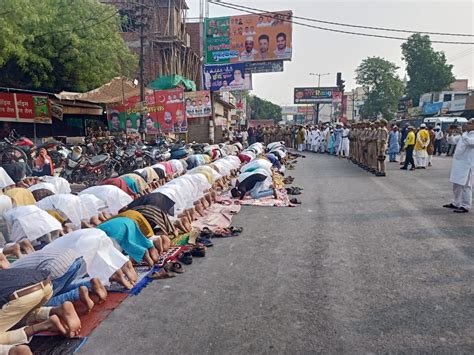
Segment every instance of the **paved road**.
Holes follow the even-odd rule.
[[[138,296],[127,299],[93,334],[83,350],[88,354],[230,354],[263,353],[303,354],[314,353],[474,353],[474,214],[457,215],[439,206],[450,201],[449,158],[436,158],[433,169],[401,172],[396,165],[391,164],[387,178],[376,178],[344,160],[309,153],[306,159],[300,159],[297,170],[291,172],[296,179],[294,185],[304,187],[303,205],[297,208],[244,207],[233,224],[246,227],[244,233],[238,238],[217,241],[204,260],[198,260],[180,277],[170,280],[154,282]]]

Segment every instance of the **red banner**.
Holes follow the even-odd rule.
[[[0,121],[22,122],[31,123],[51,123],[51,118],[48,103],[48,98],[45,96],[39,96],[30,94],[14,93],[0,93]]]
[[[158,90],[145,96],[145,103],[140,103],[139,96],[134,96],[127,99],[124,105],[120,105],[108,106],[107,111],[110,132],[125,132],[129,134],[138,132],[143,119],[144,121],[145,132],[149,134],[172,133],[187,132],[187,121],[184,112],[184,93],[183,89]]]

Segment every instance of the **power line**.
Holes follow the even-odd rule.
[[[418,31],[410,30],[399,29],[379,27],[367,26],[358,25],[336,22],[321,20],[310,18],[302,17],[293,15],[292,17],[298,19],[314,22],[340,26],[367,29],[385,31],[395,32],[410,33],[417,33],[426,34],[447,36],[466,37],[474,37],[473,34],[452,33],[440,32]],[[237,6],[241,8],[255,11],[268,12],[257,9],[241,5]],[[230,3],[222,1],[219,1],[220,4],[235,5],[235,4]],[[210,0],[211,4],[212,3],[218,4],[214,1]]]
[[[401,37],[389,36],[373,34],[356,32],[334,29],[318,26],[312,25],[305,23],[293,21],[294,20],[279,19],[280,21],[300,25],[305,27],[317,29],[332,32],[354,35],[369,37],[387,39],[406,41],[409,38]],[[247,10],[242,9],[242,6],[227,5],[220,2],[216,2],[211,0],[210,3],[216,5],[227,8],[250,14],[260,15],[269,18],[273,18],[271,15],[261,14],[270,12],[263,10],[256,10],[260,12],[258,12]],[[431,43],[445,44],[468,45],[474,45],[474,42],[456,42],[446,41],[432,40]]]

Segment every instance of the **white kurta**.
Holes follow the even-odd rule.
[[[57,194],[57,191],[55,185],[46,182],[42,182],[28,187],[28,190],[32,192],[36,190],[43,189],[44,189],[51,191],[53,194]]]
[[[20,206],[11,209],[4,214],[7,220],[12,225],[11,236],[11,240],[15,242],[19,241],[22,239],[26,238],[31,241],[34,241],[49,233],[63,229],[62,228],[61,223],[45,211],[34,205],[30,205],[26,206]]]
[[[109,278],[129,260],[114,247],[112,239],[107,236],[105,232],[95,228],[87,228],[78,230],[60,237],[44,247],[44,250],[53,251],[61,251],[69,249],[74,250],[76,254],[83,257],[86,264],[86,270],[88,275],[92,278],[99,278],[101,282],[107,285],[109,284]]]
[[[79,195],[86,194],[91,194],[104,201],[107,205],[106,211],[107,211],[113,214],[117,214],[119,210],[131,203],[134,200],[129,195],[122,190],[116,186],[110,185],[102,185],[98,186],[94,186],[86,189],[80,192]]]
[[[56,209],[64,213],[71,221],[76,228],[80,227],[82,219],[87,219],[88,214],[86,212],[83,206],[79,197],[75,195],[69,194],[60,194],[46,197],[36,203],[36,206],[44,210],[52,210]]]
[[[16,184],[15,183],[4,169],[3,167],[0,167],[0,188],[3,188],[12,185]]]
[[[454,154],[453,159],[450,177],[450,182],[461,185],[471,185],[472,183],[471,178],[474,167],[474,131],[466,132],[461,135],[454,136],[450,135],[447,136],[447,140],[448,144],[456,145],[456,149]]]
[[[43,176],[42,179],[46,182],[54,185],[57,192],[55,193],[60,194],[67,194],[71,193],[71,190],[69,182],[65,179],[61,177],[55,176]]]

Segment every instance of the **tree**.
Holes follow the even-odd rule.
[[[250,107],[251,111],[250,119],[273,119],[275,123],[281,121],[281,107],[267,100],[260,98],[255,95],[247,95],[247,103]]]
[[[455,79],[452,71],[453,65],[447,64],[445,54],[441,51],[434,51],[429,36],[418,34],[413,34],[406,42],[401,45],[403,57],[402,58],[406,63],[406,70],[409,77],[407,84],[406,91],[408,98],[413,100],[415,105],[418,105],[420,96],[425,93],[435,91],[441,91],[447,88]]]
[[[96,0],[73,1],[69,0],[45,0],[41,1],[19,0],[3,0],[0,13],[0,81],[3,85],[21,88],[32,88],[46,90],[86,91],[102,85],[118,75],[129,75],[135,72],[138,60],[128,49],[119,32],[120,18],[115,8],[110,5],[102,4]]]
[[[397,66],[393,63],[379,57],[369,57],[364,59],[356,70],[356,80],[358,84],[363,86],[366,94],[366,98],[361,111],[362,116],[372,119],[376,119],[380,115],[389,120],[392,119],[397,111],[398,100],[403,92],[403,83],[396,74]]]

